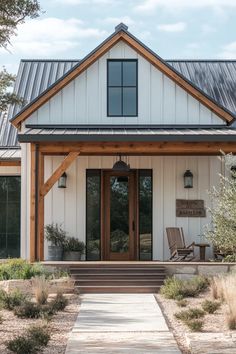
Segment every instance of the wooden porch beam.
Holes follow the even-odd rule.
[[[80,153],[79,151],[75,151],[73,152],[69,152],[68,154],[62,162],[54,172],[50,178],[43,184],[40,190],[40,197],[44,197],[50,190],[53,186],[58,180],[62,175],[68,168],[78,156]]]
[[[38,206],[37,211],[38,209],[37,228],[37,260],[39,261],[43,261],[44,259],[44,197],[40,195],[40,192],[41,188],[44,184],[44,155],[40,152],[39,155],[38,160],[39,158],[38,167],[38,182],[39,186],[38,201]]]
[[[21,161],[19,160],[0,160],[0,167],[9,167],[13,166],[13,167],[17,166],[15,167],[21,166]]]
[[[112,142],[99,142],[95,143],[89,142],[81,142],[77,143],[41,143],[39,148],[42,153],[46,155],[55,155],[66,154],[78,150],[80,151],[80,155],[110,155],[114,154],[141,155],[176,155],[174,156],[183,155],[221,155],[220,151],[224,151],[226,153],[236,153],[236,142]]]

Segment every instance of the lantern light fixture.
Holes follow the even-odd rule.
[[[184,188],[193,188],[193,175],[192,173],[188,168],[185,172],[183,178],[184,176]]]
[[[64,172],[61,176],[58,181],[58,188],[66,188],[67,176],[68,175]]]
[[[119,160],[115,162],[112,169],[113,171],[122,172],[126,172],[130,171],[130,165],[125,162],[121,160],[121,154]]]
[[[230,169],[231,175],[233,179],[236,179],[236,165],[232,165]]]

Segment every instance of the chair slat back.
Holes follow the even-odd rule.
[[[183,230],[182,228],[174,227],[167,227],[166,230],[169,247],[171,249],[186,248],[184,238]]]

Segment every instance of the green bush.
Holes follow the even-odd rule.
[[[179,300],[185,297],[194,297],[198,295],[199,293],[203,291],[208,287],[209,283],[208,279],[204,277],[200,276],[197,276],[189,280],[181,280],[175,277],[167,278],[164,283],[164,284],[161,288],[160,292],[165,298]]]
[[[6,347],[11,351],[18,354],[35,354],[38,352],[39,348],[33,340],[27,336],[22,336],[24,335],[20,336],[19,336],[12,340],[6,343]]]
[[[15,307],[20,306],[25,302],[27,298],[26,295],[25,295],[18,290],[16,290],[10,293],[9,294],[2,290],[0,290],[0,302],[3,308],[7,309],[8,310],[13,310]]]
[[[202,320],[196,319],[194,320],[189,320],[185,321],[185,323],[189,328],[190,330],[194,332],[198,332],[202,331],[202,330],[204,323]]]
[[[186,307],[188,305],[188,301],[185,299],[179,299],[181,300],[177,300],[177,302],[176,302],[179,307]]]
[[[204,311],[198,308],[191,308],[187,310],[183,310],[175,314],[175,317],[179,320],[183,321],[184,322],[195,319],[198,319],[204,317],[205,313]]]
[[[0,264],[0,280],[19,279],[30,279],[35,276],[39,276],[44,274],[48,276],[48,272],[42,265],[38,264],[31,264],[28,262],[24,260],[20,259],[11,259],[6,262]]]
[[[63,294],[59,292],[60,293],[57,293],[56,297],[52,301],[50,304],[50,305],[55,312],[59,311],[63,311],[68,304],[68,300]]]
[[[45,326],[35,326],[37,325],[30,327],[27,332],[30,338],[31,339],[42,346],[46,346],[48,343],[50,339],[50,335],[47,327]]]
[[[23,304],[19,306],[14,309],[14,313],[17,317],[22,318],[40,318],[42,313],[42,311],[41,306],[35,303],[28,301]]]
[[[8,349],[15,353],[20,354],[34,354],[38,353],[41,348],[46,346],[48,343],[50,339],[50,335],[47,327],[43,326],[33,326],[28,329],[24,335],[19,336],[14,339],[7,342],[6,345]]]
[[[210,314],[212,314],[221,306],[220,302],[216,301],[206,300],[202,303],[202,307],[204,311]]]

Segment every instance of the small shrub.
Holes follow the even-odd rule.
[[[233,314],[229,312],[227,315],[227,319],[226,317],[227,321],[228,327],[230,330],[236,330],[236,319],[234,315],[235,314]]]
[[[196,319],[194,320],[189,320],[185,321],[185,323],[189,328],[190,330],[194,332],[198,332],[202,331],[202,330],[204,323],[202,320]]]
[[[199,293],[203,291],[208,287],[209,283],[208,279],[204,277],[200,276],[197,276],[189,280],[182,280],[175,278],[177,277],[167,278],[164,283],[164,284],[161,288],[161,294],[165,297],[169,299],[172,299],[179,300],[185,297],[194,297],[198,295]]]
[[[63,311],[68,304],[68,299],[60,292],[58,292],[55,298],[55,300],[54,298],[50,304],[54,311]]]
[[[216,313],[215,312],[220,306],[221,305],[220,302],[216,301],[206,300],[202,303],[202,307],[204,311],[210,314]]]
[[[45,277],[45,275],[41,275],[43,276],[33,278],[33,287],[36,300],[38,304],[44,304],[47,302],[49,291],[49,282]]]
[[[187,310],[183,310],[175,314],[175,317],[180,320],[184,322],[195,319],[198,319],[204,317],[205,314],[204,311],[198,308],[191,308]]]
[[[221,276],[216,276],[212,278],[210,282],[210,287],[211,295],[213,299],[218,299],[222,301],[224,296],[224,294],[223,296],[224,290],[223,277]]]
[[[33,326],[28,329],[27,333],[31,340],[42,346],[46,346],[48,343],[50,339],[50,335],[49,332],[48,327],[44,326]]]
[[[17,317],[22,318],[40,318],[41,316],[41,306],[32,302],[28,301],[26,302],[20,306],[19,306],[14,309],[14,313]]]
[[[14,339],[7,342],[6,345],[8,349],[15,353],[20,354],[34,354],[38,353],[41,348],[46,346],[48,343],[50,339],[50,335],[48,331],[48,328],[44,326],[33,326],[28,329],[24,335],[19,336]]]
[[[32,264],[22,259],[11,259],[1,264],[0,265],[0,280],[19,279],[30,279],[35,276],[39,276],[43,274],[48,274],[48,272],[42,265],[38,264]]]
[[[38,352],[39,348],[34,341],[30,338],[26,336],[22,335],[23,336],[19,336],[12,340],[6,343],[6,347],[11,351],[18,354],[35,354]]]
[[[2,307],[8,310],[12,310],[16,307],[22,305],[26,300],[26,295],[25,295],[18,290],[16,290],[10,293],[9,294],[2,290],[0,292],[0,301],[2,305]]]
[[[188,305],[188,301],[186,299],[182,299],[177,301],[177,305],[180,307],[186,307]]]

